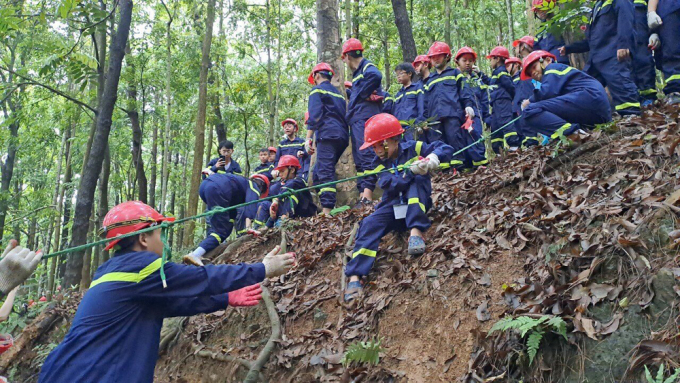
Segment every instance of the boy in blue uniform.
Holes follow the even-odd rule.
[[[427,118],[441,122],[434,127],[442,132],[443,141],[456,150],[462,149],[468,141],[469,132],[461,128],[466,118],[472,119],[475,117],[473,97],[470,88],[465,86],[466,77],[456,68],[450,68],[449,63],[452,56],[450,47],[445,42],[434,42],[428,51],[428,56],[436,69],[435,73],[430,75],[424,85],[425,97],[425,113]],[[464,169],[464,154],[460,153],[453,158],[449,165],[459,170]]]
[[[410,230],[408,249],[410,255],[422,255],[425,251],[426,245],[422,236],[431,224],[426,214],[432,204],[430,178],[427,172],[439,169],[440,162],[449,162],[454,148],[439,141],[429,144],[418,141],[400,142],[403,129],[396,118],[388,114],[378,114],[366,122],[365,141],[361,151],[372,147],[378,158],[374,165],[376,173],[388,168],[392,171],[380,173],[378,183],[384,192],[381,202],[377,205],[375,211],[360,223],[353,254],[345,269],[345,275],[349,277],[344,301],[351,301],[359,295],[362,289],[360,278],[366,276],[373,266],[381,238],[390,232]],[[397,167],[410,163],[406,170]]]
[[[269,161],[269,148],[262,148],[259,152],[259,158],[261,162],[258,166],[254,169],[253,174],[263,174],[271,178],[271,172],[274,168],[274,164]]]
[[[483,128],[482,119],[485,115],[488,119],[489,109],[489,100],[487,94],[487,85],[485,85],[478,74],[473,71],[477,58],[477,54],[471,47],[462,47],[456,54],[455,58],[457,65],[460,70],[467,78],[465,86],[469,87],[473,97],[475,114],[472,124],[468,129],[468,134],[462,133],[465,140],[463,147],[467,146],[480,139],[483,133]],[[469,168],[487,165],[485,142],[480,142],[463,152],[465,159],[465,167]]]
[[[369,170],[375,159],[375,153],[358,150],[364,144],[364,125],[369,118],[381,112],[383,96],[381,87],[382,75],[375,65],[363,57],[363,46],[358,39],[350,38],[342,46],[342,59],[353,72],[352,79],[352,89],[347,107],[347,113],[346,120],[350,127],[350,132],[352,140],[352,153],[358,175],[362,175]],[[357,188],[361,196],[358,206],[371,203],[373,191],[375,187],[376,177],[369,176],[357,180]]]
[[[407,121],[414,120],[414,124],[418,124],[424,121],[424,103],[422,86],[418,83],[413,81],[416,75],[414,67],[411,63],[401,63],[395,69],[397,80],[403,87],[395,94],[394,103],[390,111],[386,112],[393,115],[400,121]],[[402,140],[409,141],[414,141],[414,133],[413,135],[414,126],[404,125],[405,132]]]
[[[270,181],[266,175],[256,174],[249,179],[242,176],[230,174],[215,174],[204,180],[199,187],[200,198],[207,204],[207,211],[220,207],[224,208],[264,198],[268,195]],[[214,249],[227,239],[231,233],[237,216],[237,210],[229,210],[229,211],[212,215],[210,219],[210,227],[205,238],[193,252],[182,257],[185,263],[202,266],[202,256]],[[250,227],[250,222],[255,216],[257,209],[257,204],[252,204],[243,208],[244,227]]]
[[[279,218],[310,217],[316,215],[317,208],[313,201],[312,196],[309,190],[305,190],[283,198],[275,198],[271,201],[262,201],[258,206],[256,224],[260,224],[265,223],[266,227],[271,228]],[[271,188],[273,194],[276,190],[276,195],[291,191],[307,188],[307,184],[305,180],[297,174],[301,167],[299,161],[293,156],[286,155],[281,158],[276,169],[280,175],[281,181]]]
[[[297,137],[298,125],[294,119],[289,118],[281,122],[284,131],[285,137],[280,143],[277,149],[274,164],[276,166],[280,158],[285,155],[292,155],[300,160],[302,167],[301,175],[307,180],[311,158],[305,149],[305,140],[300,137]],[[276,177],[276,172],[274,172],[272,176]]]
[[[491,92],[492,136],[491,140],[493,149],[495,153],[500,154],[501,148],[506,147],[511,151],[517,150],[520,145],[520,140],[514,124],[507,125],[513,118],[512,105],[512,101],[515,95],[515,89],[512,79],[505,66],[505,60],[509,58],[509,51],[504,46],[497,46],[487,55],[493,72],[489,81],[489,85]]]
[[[521,105],[523,101],[530,98],[533,94],[535,87],[531,79],[523,80],[521,78],[522,63],[519,58],[511,57],[506,62],[506,67],[511,75],[515,86],[515,94],[512,105],[513,118],[521,116],[522,112]],[[540,139],[533,133],[528,131],[523,118],[519,118],[514,124],[520,138],[522,147],[525,148],[538,145]],[[531,36],[525,36],[516,41],[512,44],[517,46],[521,58],[526,58],[533,50],[534,44],[534,38]]]
[[[631,52],[632,60],[632,75],[640,96],[641,106],[644,107],[651,105],[657,99],[656,80],[656,70],[652,51],[649,46],[650,32],[647,22],[647,4],[646,0],[628,0],[633,2],[634,10],[634,27],[635,33],[634,46]]]
[[[542,50],[547,51],[556,56],[559,63],[566,65],[570,65],[569,56],[560,56],[559,49],[560,47],[564,46],[564,41],[561,36],[556,36],[548,31],[545,24],[540,25],[535,41],[530,50]],[[543,23],[552,19],[554,15],[553,12],[560,9],[555,1],[556,0],[532,0],[532,11],[534,12],[534,16],[540,20]],[[523,54],[519,53],[521,57],[525,57],[530,51]]]
[[[560,48],[560,55],[565,55],[571,53],[579,53],[591,51],[584,71],[608,87],[613,100],[614,111],[621,115],[640,115],[640,106],[638,90],[632,79],[630,57],[634,47],[634,17],[633,6],[630,0],[597,0],[593,7],[590,18],[590,22],[586,29],[586,39]]]
[[[650,38],[650,45],[657,48],[660,40],[661,50],[661,70],[664,74],[665,86],[663,90],[666,97],[666,103],[671,104],[680,104],[680,0],[649,0],[648,7],[648,25],[651,30],[658,31],[658,36],[654,33]]]
[[[105,217],[103,223],[106,237],[112,240],[106,248],[114,251],[113,257],[98,268],[89,289],[82,298],[70,329],[61,344],[52,351],[43,365],[39,381],[47,383],[98,382],[106,383],[121,382],[152,382],[159,349],[160,333],[164,317],[188,316],[225,309],[229,306],[255,306],[261,298],[260,282],[267,278],[285,274],[294,264],[294,253],[278,255],[277,247],[265,257],[262,263],[197,267],[168,263],[162,265],[163,244],[161,240],[160,229],[121,239],[115,237],[172,220],[161,215],[152,208],[138,201],[129,201],[114,207]],[[162,283],[160,275],[161,267],[164,271],[166,286]]]
[[[530,78],[541,83],[540,87],[529,100],[524,100],[522,104],[524,118],[529,131],[542,134],[554,139],[574,134],[585,125],[595,125],[611,121],[611,111],[605,90],[599,82],[585,73],[566,65],[555,63],[555,56],[545,51],[534,51],[525,58],[523,64],[522,79]]]
[[[219,157],[213,159],[208,163],[206,168],[201,172],[204,179],[212,174],[223,174],[228,173],[242,175],[242,171],[240,165],[232,157],[234,151],[232,142],[228,140],[224,140],[218,144],[218,151]]]
[[[424,86],[431,74],[432,65],[430,58],[426,55],[418,55],[412,64],[420,79],[415,83],[419,88],[423,90],[423,118],[428,117],[425,108],[427,102],[425,96]],[[430,143],[439,139],[441,135],[427,127],[418,131],[418,135],[417,139],[426,143]]]
[[[335,167],[341,156],[349,144],[349,134],[346,119],[346,104],[345,99],[339,91],[332,85],[331,80],[334,74],[332,68],[327,63],[320,63],[314,67],[308,81],[314,86],[309,96],[308,107],[309,118],[307,120],[307,152],[315,151],[317,155],[313,177],[313,184],[318,185],[336,180]],[[329,215],[336,203],[336,187],[322,187],[318,192],[320,201],[324,214]],[[316,136],[316,147],[312,148],[312,135]]]

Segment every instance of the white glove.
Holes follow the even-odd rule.
[[[311,151],[312,145],[312,140],[310,139],[306,141],[305,140],[304,147],[306,152],[309,153]]]
[[[649,40],[649,48],[650,48],[654,50],[658,49],[661,44],[659,37],[657,33],[654,33],[650,35]]]
[[[652,11],[647,13],[647,20],[648,26],[650,29],[654,29],[658,27],[663,23],[661,18],[660,17],[656,12]]]
[[[293,266],[295,262],[295,254],[293,253],[277,254],[280,250],[280,246],[276,246],[271,252],[266,255],[262,262],[265,267],[265,273],[267,278],[276,277],[287,273]]]
[[[204,175],[209,176],[215,173],[210,169],[212,168],[208,167],[202,170],[202,174],[206,174]]]
[[[475,117],[475,113],[473,108],[471,107],[466,107],[465,110],[466,113],[469,118],[472,119]]]
[[[279,171],[277,170],[272,170],[270,174],[272,175],[272,179],[274,179],[278,177],[279,175]]]
[[[0,290],[5,296],[17,286],[24,282],[33,272],[37,267],[42,257],[42,251],[35,252],[23,247],[16,245],[16,240],[11,240],[4,252],[2,260],[0,260]]]
[[[420,159],[415,161],[410,165],[409,170],[414,174],[419,175],[423,175],[427,174],[429,167],[429,159],[425,158],[424,159]]]
[[[440,165],[440,161],[437,155],[433,153],[432,153],[425,158],[429,160],[428,163],[428,170],[433,171],[439,169]]]

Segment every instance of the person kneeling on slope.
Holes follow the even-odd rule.
[[[363,288],[360,279],[368,274],[374,263],[381,238],[390,232],[410,230],[410,237],[408,243],[408,251],[411,256],[424,254],[426,246],[422,233],[432,225],[426,214],[432,204],[429,172],[440,168],[440,163],[448,163],[453,155],[453,147],[438,141],[428,144],[421,141],[409,141],[401,142],[401,136],[404,131],[397,118],[389,114],[381,113],[369,119],[365,127],[365,142],[361,147],[361,151],[372,147],[378,158],[373,165],[374,172],[379,172],[378,184],[383,191],[382,199],[373,213],[360,222],[352,258],[345,267],[345,275],[350,278],[345,295],[345,301],[350,301],[357,297]]]
[[[529,132],[544,134],[552,139],[556,139],[576,133],[586,133],[578,129],[584,125],[593,125],[605,123],[611,121],[611,109],[605,90],[599,81],[579,70],[566,65],[557,63],[554,55],[545,51],[534,51],[524,59],[521,77],[524,80],[531,78],[540,83],[540,86],[529,99],[522,102],[523,116]]]
[[[230,306],[253,306],[258,304],[262,291],[259,285],[264,279],[285,274],[294,264],[296,256],[292,253],[278,255],[278,246],[265,257],[261,263],[229,265],[210,265],[203,267],[186,266],[170,262],[162,264],[163,243],[161,239],[161,222],[175,219],[163,216],[149,206],[139,201],[129,201],[118,205],[108,212],[103,221],[102,234],[111,240],[105,249],[114,249],[113,257],[98,268],[91,284],[81,301],[68,334],[46,359],[39,378],[40,382],[58,383],[85,382],[152,382],[159,349],[159,344],[163,319],[168,317],[187,316],[223,310]],[[153,226],[158,229],[120,239],[116,237]],[[162,283],[161,274],[163,269],[167,284]]]

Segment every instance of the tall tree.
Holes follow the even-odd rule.
[[[130,120],[132,132],[132,163],[135,168],[136,181],[138,186],[139,194],[139,200],[145,203],[148,203],[147,192],[148,185],[142,155],[142,147],[143,133],[140,125],[140,121],[137,104],[137,93],[136,64],[131,54],[129,41],[126,49],[127,65],[130,75],[130,82],[126,91],[127,99],[127,108],[126,112]]]
[[[445,16],[444,14],[445,19],[445,23],[444,38],[446,43],[450,46],[452,46],[451,35],[451,5],[450,0],[444,0]]]
[[[505,0],[505,4],[508,26],[508,30],[509,44],[510,46],[515,39],[515,38],[512,8],[512,0]]]
[[[417,50],[414,38],[411,24],[406,7],[406,0],[391,0],[396,26],[398,30],[401,45],[403,62],[412,62],[417,55]]]
[[[191,183],[186,214],[188,216],[192,216],[196,214],[198,205],[198,191],[201,180],[201,171],[203,164],[207,99],[207,86],[208,72],[210,64],[210,53],[212,41],[213,26],[215,15],[215,0],[209,0],[207,6],[206,28],[202,48],[202,54],[199,81],[198,111],[194,133],[195,137]],[[195,222],[192,220],[186,225],[187,233],[184,237],[184,247],[189,247],[193,246]]]
[[[112,116],[116,102],[121,70],[131,24],[133,4],[132,0],[120,0],[118,4],[119,12],[119,18],[117,30],[112,39],[109,52],[109,63],[105,86],[98,108],[96,123],[96,128],[92,142],[92,150],[82,174],[77,196],[73,225],[72,246],[78,246],[84,244],[87,239],[90,217],[92,210],[96,185],[102,167],[112,122]],[[80,283],[84,251],[70,253],[67,262],[67,266],[64,277],[64,283],[67,287]]]
[[[165,206],[167,201],[168,183],[171,158],[170,143],[171,139],[172,115],[172,99],[171,86],[172,64],[172,52],[171,27],[173,20],[173,16],[164,1],[160,0],[165,9],[168,16],[168,21],[166,24],[166,55],[165,90],[166,116],[165,126],[163,133],[164,137],[163,142],[161,172],[162,176],[161,183],[161,199],[159,209],[161,213],[165,213]]]

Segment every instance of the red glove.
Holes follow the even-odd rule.
[[[270,217],[275,219],[278,211],[278,206],[279,208],[278,202],[275,202],[271,204],[270,209]]]
[[[254,236],[257,237],[262,234],[260,233],[262,232],[252,229],[248,229],[246,232],[246,234],[249,234]]]
[[[369,95],[369,100],[373,102],[381,102],[384,100],[384,96],[381,96],[377,94],[377,91],[374,91],[373,94],[372,93],[370,97]]]
[[[256,306],[262,298],[262,289],[259,283],[253,285],[242,288],[228,293],[228,302],[229,306],[235,307]]]
[[[473,130],[472,125],[473,122],[472,119],[468,118],[465,122],[461,127],[461,128],[470,132]]]

